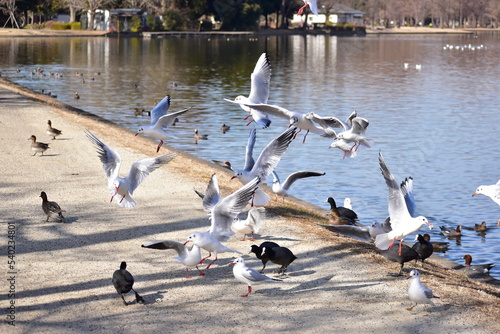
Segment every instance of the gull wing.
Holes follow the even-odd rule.
[[[180,255],[185,251],[186,246],[181,242],[173,240],[164,240],[166,241],[152,242],[146,243],[141,245],[141,247],[146,248],[165,250],[168,249],[175,249],[179,256]]]
[[[249,202],[257,189],[261,179],[257,177],[251,181],[237,191],[218,202],[213,208],[210,216],[211,222],[211,226],[208,233],[212,234],[218,241],[227,241],[234,233],[231,228],[233,221]]]
[[[166,128],[172,125],[175,120],[176,117],[186,112],[192,108],[189,108],[172,113],[160,117],[154,125],[155,128],[162,128],[160,129]]]
[[[405,201],[410,216],[415,217],[416,204],[413,192],[413,179],[411,176],[406,178],[405,179],[400,185]]]
[[[305,118],[310,120],[316,123],[322,127],[323,128],[333,127],[334,128],[343,128],[344,131],[348,129],[348,125],[347,125],[339,119],[335,117],[331,116],[324,117],[316,114],[313,112],[311,112],[307,114],[306,113]]]
[[[213,174],[207,186],[207,187],[203,200],[202,204],[205,211],[210,212],[211,212],[214,207],[219,203],[221,199],[218,181],[216,174]]]
[[[248,101],[253,104],[262,103],[267,103],[269,95],[269,91],[271,74],[271,66],[270,62],[266,53],[263,53],[259,58],[257,62],[253,72],[251,75],[251,89],[250,93],[248,97]]]
[[[151,110],[151,124],[153,127],[162,116],[167,115],[167,112],[170,106],[170,97],[171,96],[167,95]]]
[[[121,163],[121,159],[119,155],[115,151],[105,144],[102,141],[89,131],[87,130],[85,133],[88,139],[93,143],[97,150],[100,159],[103,165],[104,172],[109,183],[113,182],[118,176],[119,170]]]
[[[322,176],[326,174],[324,172],[306,171],[298,171],[300,172],[295,172],[289,175],[286,179],[282,185],[282,187],[286,190],[288,190],[291,185],[296,181],[299,179],[304,178],[316,176]]]
[[[406,204],[403,194],[399,185],[396,181],[394,177],[391,173],[386,164],[381,152],[379,152],[379,160],[380,168],[386,182],[388,189],[389,196],[388,197],[388,209],[391,222],[392,230],[396,230],[398,225],[407,220],[412,218],[411,217],[408,210]]]
[[[280,135],[274,139],[264,148],[251,171],[252,176],[259,176],[262,180],[266,180],[269,175],[277,166],[282,156],[286,151],[294,137],[297,131],[297,127],[290,127]]]
[[[285,108],[276,105],[264,104],[249,104],[245,103],[244,105],[250,108],[259,112],[267,114],[289,120],[293,115],[293,112],[290,111]]]
[[[132,195],[135,190],[145,179],[151,172],[155,170],[162,165],[167,163],[174,159],[177,154],[176,152],[170,153],[157,157],[153,158],[148,158],[137,161],[133,163],[126,179],[129,184],[129,193]]]
[[[364,134],[369,124],[368,120],[367,120],[364,118],[358,117],[354,117],[352,120],[352,129],[351,127],[352,132],[359,134]]]
[[[244,170],[251,171],[254,166],[255,162],[253,158],[253,149],[255,144],[256,138],[256,130],[254,127],[250,132],[246,148],[246,152]]]

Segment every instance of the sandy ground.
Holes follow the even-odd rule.
[[[298,257],[281,281],[258,285],[248,298],[240,298],[247,286],[236,281],[229,266],[236,254],[223,252],[216,263],[202,278],[192,271],[193,278],[186,279],[183,265],[172,258],[176,252],[140,248],[142,243],[170,239],[184,241],[191,232],[207,230],[209,221],[193,188],[204,190],[212,172],[218,174],[224,197],[237,186],[224,171],[181,153],[173,162],[153,172],[133,195],[139,205],[130,211],[110,202],[102,166],[93,147],[83,133],[87,128],[117,151],[123,159],[122,173],[126,173],[132,162],[155,155],[156,144],[131,132],[94,119],[32,100],[0,87],[0,111],[2,172],[0,192],[2,273],[1,304],[3,321],[1,331],[11,333],[145,333],[156,331],[171,333],[248,333],[286,332],[290,333],[381,332],[394,331],[406,333],[492,333],[500,331],[499,316],[500,288],[470,279],[431,260],[427,266],[408,264],[405,273],[414,267],[421,269],[423,282],[440,297],[433,308],[419,305],[412,312],[405,309],[412,305],[407,296],[409,280],[389,275],[398,271],[399,264],[387,262],[371,244],[336,235],[316,226],[315,222],[325,223],[323,216],[293,202],[271,203],[267,206],[269,217],[255,243],[271,240],[291,249]],[[136,280],[135,287],[147,303],[124,305],[111,284],[111,275],[124,260]],[[39,196],[43,190],[66,211],[67,223],[46,222]],[[232,238],[226,245],[242,252],[249,266],[260,269],[261,261],[246,253],[253,242]],[[44,156],[33,156],[28,139],[32,135],[51,146]],[[48,119],[64,134],[53,141],[44,133]],[[7,241],[15,241],[15,264],[11,269],[7,266]],[[15,327],[5,322],[11,303],[15,306]],[[269,264],[265,273],[274,277],[277,265]],[[9,228],[16,233],[9,239]],[[125,299],[134,301],[130,293]]]

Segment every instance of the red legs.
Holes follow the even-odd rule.
[[[246,235],[245,233],[243,239],[239,240],[241,241],[245,241],[246,239]]]
[[[160,142],[157,148],[157,151],[156,152],[158,153],[161,147],[164,143],[163,139],[162,141],[161,139]]]
[[[192,277],[190,276],[189,275],[189,270],[186,266],[186,279],[190,279]]]
[[[243,295],[240,296],[242,297],[248,297],[248,296],[252,291],[252,287],[250,286],[248,286],[248,290],[247,294]]]
[[[251,124],[254,120],[252,119],[251,121],[247,123],[247,126]]]
[[[123,203],[122,202],[126,196],[125,194],[120,201],[119,203]]]
[[[308,5],[307,3],[299,9],[297,13],[297,15],[302,15],[302,14],[304,10],[307,6]]]
[[[399,244],[399,248],[398,253],[401,257],[402,253],[402,239]]]
[[[216,262],[218,258],[216,254],[216,256],[215,259],[204,269],[207,270],[208,270],[214,262]]]
[[[209,255],[201,259],[199,263],[197,264],[202,264],[204,261],[205,260],[211,256],[211,252],[210,251]]]
[[[395,242],[396,238],[395,236],[392,242],[389,246],[388,249],[391,249],[393,246]]]
[[[252,235],[251,239],[248,240],[253,241],[255,240],[254,235],[252,230]]]
[[[414,307],[418,305],[417,302],[416,304],[406,309],[409,311],[412,311]]]
[[[305,143],[307,135],[308,135],[309,131],[308,129],[307,132],[304,137],[303,139],[303,143]]]
[[[252,115],[250,114],[245,117],[244,116],[244,120],[246,120]]]
[[[196,268],[199,272],[199,276],[205,276],[205,272],[204,274],[198,267],[197,265]]]
[[[300,128],[299,127],[299,131],[298,131],[294,134],[293,139],[295,139],[297,137],[298,133],[299,133],[303,130]]]

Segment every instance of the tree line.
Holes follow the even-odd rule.
[[[211,16],[220,24],[220,30],[257,30],[261,19],[268,27],[271,17],[277,28],[288,28],[289,21],[303,4],[304,0],[0,0],[3,23],[9,18],[15,17],[21,26],[43,22],[51,19],[57,14],[68,14],[72,22],[77,20],[82,13],[91,13],[89,29],[93,28],[93,15],[97,9],[128,8],[141,9],[149,14],[150,19],[146,23],[147,29],[160,30],[211,29]],[[500,0],[318,0],[318,7],[321,13],[331,14],[338,4],[364,12],[364,21],[366,25],[377,26],[421,26],[425,25],[439,27],[497,27],[500,19]]]

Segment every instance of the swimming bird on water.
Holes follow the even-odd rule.
[[[408,291],[409,299],[416,304],[406,309],[409,311],[413,310],[413,308],[419,304],[429,304],[432,306],[436,306],[431,299],[434,298],[440,298],[433,294],[432,290],[426,286],[421,283],[420,278],[420,272],[415,269],[410,272],[410,276],[407,278],[412,280],[411,281]]]
[[[137,204],[131,196],[137,187],[145,180],[148,175],[159,167],[173,160],[177,154],[176,152],[167,154],[153,158],[148,158],[139,160],[133,163],[126,178],[119,176],[119,171],[121,164],[121,158],[117,153],[89,131],[84,132],[88,138],[95,146],[103,167],[108,183],[108,190],[112,196],[110,202],[117,197],[117,204],[126,208],[134,208]]]
[[[126,270],[127,264],[123,261],[120,266],[120,269],[115,271],[112,277],[112,282],[117,292],[121,297],[125,305],[128,306],[128,304],[125,300],[123,294],[133,291],[135,294],[136,302],[144,304],[145,302],[143,298],[133,289],[134,282],[134,278],[130,272]]]
[[[459,237],[463,234],[461,233],[462,229],[462,226],[460,225],[458,225],[455,229],[442,226],[440,226],[441,232],[444,236],[449,237]]]
[[[480,185],[472,195],[473,196],[480,194],[484,195],[490,198],[496,203],[500,206],[500,179],[496,184],[492,185]]]
[[[225,124],[225,123],[221,126],[221,130],[224,135],[227,131],[231,130],[230,129],[230,126]]]
[[[52,127],[52,124],[50,120],[48,120],[48,126],[46,132],[49,136],[54,137],[51,139],[55,140],[57,136],[61,135],[62,133],[62,131]]]
[[[247,266],[243,258],[239,257],[233,261],[230,265],[234,266],[233,270],[233,274],[236,279],[241,282],[247,284],[248,288],[247,294],[240,296],[243,297],[247,297],[252,291],[252,284],[259,284],[266,281],[279,281],[279,280],[271,278],[262,274],[258,272],[254,269]]]
[[[202,259],[200,246],[194,245],[190,248],[183,243],[173,240],[165,240],[165,241],[145,243],[141,247],[145,248],[165,250],[168,249],[172,249],[176,251],[178,256],[173,258],[179,261],[186,266],[186,278],[191,278],[189,275],[189,268],[194,267],[199,271],[199,276],[203,276],[205,275],[198,267],[199,263]]]
[[[47,223],[50,217],[51,218],[59,222],[65,223],[64,217],[61,213],[66,211],[62,210],[59,205],[55,202],[51,201],[48,201],[47,195],[43,190],[40,195],[42,199],[42,209],[47,216],[47,221],[46,219]]]
[[[481,273],[488,274],[491,268],[495,266],[493,263],[483,264],[478,264],[472,265],[472,256],[469,254],[465,254],[467,255],[464,255],[463,259],[465,259],[465,266],[471,269]]]
[[[200,140],[206,140],[208,139],[208,135],[206,134],[199,134],[199,133],[198,129],[195,129],[195,135],[194,133],[195,143],[199,142],[197,141]]]
[[[483,232],[487,230],[486,222],[484,221],[480,224],[475,224],[474,229],[473,227],[474,231],[479,232]]]
[[[32,135],[28,140],[30,140],[32,141],[31,145],[31,149],[35,152],[33,155],[34,156],[37,154],[35,153],[41,152],[42,157],[44,152],[48,149],[49,149],[49,144],[44,143],[36,141],[36,136]]]
[[[178,116],[188,111],[190,108],[168,114],[167,113],[170,106],[170,96],[168,95],[160,101],[151,111],[151,121],[149,125],[145,125],[139,128],[136,135],[145,134],[160,140],[160,142],[157,148],[156,152],[158,152],[166,139],[170,137],[175,138],[179,138],[175,136],[175,135],[165,129],[172,125],[176,118]]]
[[[379,161],[380,169],[385,180],[388,190],[388,207],[391,227],[392,229],[390,232],[377,235],[375,239],[375,244],[379,249],[384,250],[392,247],[396,240],[400,240],[399,256],[401,254],[402,242],[405,237],[419,230],[424,225],[428,225],[430,229],[432,226],[424,216],[420,216],[413,218],[410,214],[401,188],[388,168],[382,155],[379,151]]]

